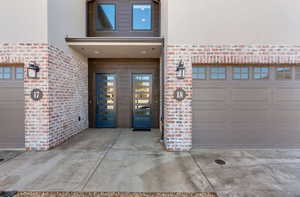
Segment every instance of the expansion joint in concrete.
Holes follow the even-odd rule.
[[[87,185],[94,175],[96,171],[101,165],[104,160],[113,147],[117,142],[119,139],[121,135],[121,131],[119,131],[119,134],[115,139],[108,147],[104,152],[102,155],[102,152],[99,156],[98,162],[97,160],[95,167],[90,171],[90,172],[86,178],[84,182],[84,183],[80,189],[80,191],[84,191]]]
[[[216,190],[214,186],[208,178],[202,169],[200,165],[196,160],[193,155],[189,152],[190,155],[192,159],[195,164],[199,169],[204,177],[205,177],[206,180],[209,184],[213,190],[213,192],[216,192]]]

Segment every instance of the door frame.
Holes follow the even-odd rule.
[[[130,76],[131,96],[131,126],[133,129],[134,125],[134,117],[133,119],[134,113],[134,101],[133,103],[134,97],[134,93],[133,76],[136,74],[147,74],[152,76],[151,88],[150,93],[150,108],[151,124],[152,125],[151,127],[152,129],[154,124],[153,111],[153,85],[155,73],[151,72],[132,72],[131,71]]]
[[[115,96],[115,116],[116,116],[115,120],[116,128],[118,128],[118,115],[117,117],[118,109],[118,101],[117,103],[118,95],[118,90],[117,92],[118,86],[118,75],[116,73],[112,72],[95,72],[93,75],[93,85],[92,90],[93,88],[94,95],[92,99],[93,105],[92,103],[93,109],[93,128],[96,128],[96,95],[96,78],[97,74],[110,74],[115,75],[116,79],[115,80],[115,88],[114,92]]]

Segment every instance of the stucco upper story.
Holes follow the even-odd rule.
[[[300,44],[300,0],[190,0],[186,1],[180,0],[161,0],[161,36],[170,44]],[[2,0],[0,3],[0,23],[2,30],[0,33],[0,43],[15,43],[20,42],[49,43],[63,49],[67,47],[64,39],[66,36],[73,37],[86,37],[86,0]]]

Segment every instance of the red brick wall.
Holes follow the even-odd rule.
[[[300,64],[300,45],[168,45],[166,51],[166,60],[167,62],[165,66],[165,89],[164,112],[165,116],[164,120],[165,130],[165,143],[167,150],[174,151],[189,151],[192,147],[192,65],[197,63],[201,64],[205,63],[214,64],[226,64],[245,63],[249,64],[254,63],[279,64],[281,63],[288,64]],[[184,60],[186,71],[186,75],[185,79],[177,79],[175,70],[177,65],[181,59]],[[174,92],[177,88],[183,88],[187,93],[187,98],[181,102],[176,101],[173,97]]]
[[[75,55],[71,56],[56,48],[47,44],[31,43],[21,43],[17,44],[0,44],[0,64],[22,64],[25,66],[24,81],[25,112],[25,145],[28,150],[46,150],[62,142],[88,127],[88,98],[87,93],[88,89],[88,67],[87,62],[82,57]],[[38,74],[38,79],[27,79],[27,69],[29,61],[35,61],[41,70]],[[44,95],[42,100],[38,101],[33,101],[30,96],[30,91],[36,87],[42,90]],[[82,121],[77,121],[80,115]]]

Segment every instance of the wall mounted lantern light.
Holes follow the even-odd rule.
[[[37,66],[35,62],[30,62],[27,69],[27,75],[29,79],[36,79],[38,78],[37,74],[40,70],[39,66]]]
[[[184,64],[182,60],[181,59],[176,69],[176,75],[178,79],[184,79],[185,75],[185,69]]]

